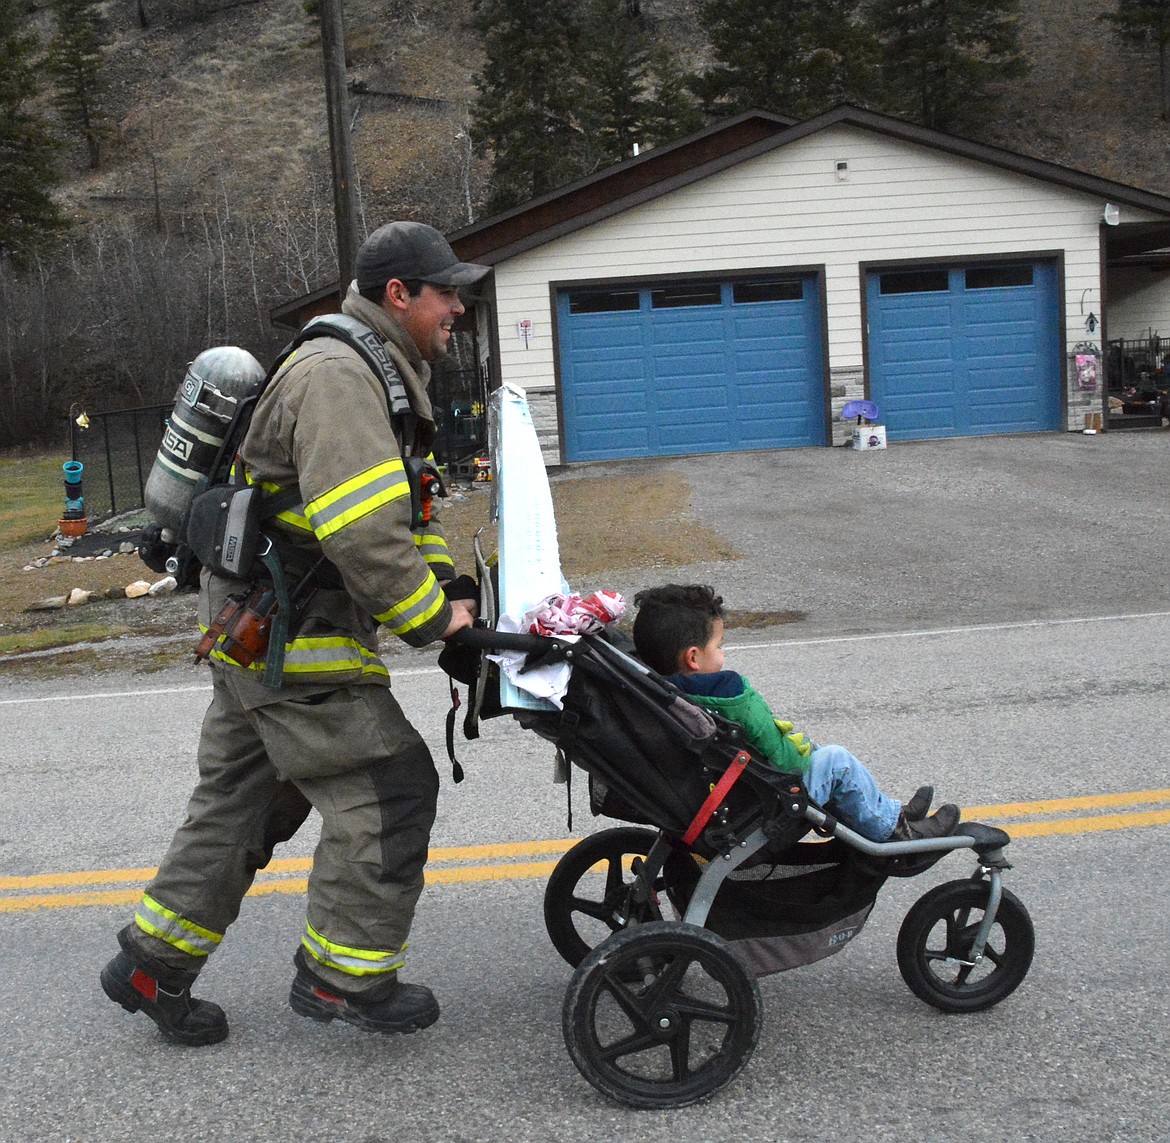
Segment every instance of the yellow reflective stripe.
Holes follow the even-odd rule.
[[[445,597],[435,576],[428,571],[428,575],[416,591],[386,612],[375,616],[378,621],[386,625],[396,634],[400,635],[423,626],[441,612],[445,602]]]
[[[379,657],[352,637],[347,636],[300,637],[286,644],[285,658],[283,669],[285,674],[330,674],[360,671],[363,676],[389,677],[389,671]],[[212,660],[240,669],[240,665],[222,650],[218,642],[209,655]],[[264,659],[257,659],[247,669],[254,671],[263,671],[265,667]],[[200,627],[206,634],[206,627]]]
[[[305,506],[305,514],[319,540],[323,540],[388,503],[409,496],[410,490],[402,460],[398,458],[376,465],[343,482]]]
[[[295,528],[311,534],[313,530],[309,522],[305,516],[292,510],[287,510],[276,514],[275,519]]]
[[[296,529],[312,533],[312,528],[304,515],[291,508],[277,514],[274,518]],[[278,492],[282,490],[281,486],[273,482],[264,481],[259,483],[263,490],[270,493]],[[251,475],[245,471],[245,481],[249,484],[257,483]],[[236,469],[233,464],[233,474]]]
[[[192,956],[206,957],[218,947],[223,935],[204,928],[182,917],[144,893],[135,916],[135,923],[146,933]]]
[[[314,929],[311,924],[307,924],[302,944],[308,953],[321,964],[349,975],[362,976],[387,973],[401,968],[404,962],[406,944],[393,951],[371,950],[345,946],[329,941]]]
[[[455,567],[444,537],[438,535],[420,534],[415,533],[415,543],[420,553],[428,564]]]

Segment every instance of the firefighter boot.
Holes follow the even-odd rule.
[[[229,1035],[226,1015],[218,1005],[191,997],[190,988],[197,974],[171,968],[143,953],[132,944],[125,929],[117,934],[122,949],[100,973],[101,985],[107,996],[131,1013],[141,1010],[152,1020],[167,1039],[189,1046],[210,1045],[224,1040]]]
[[[293,960],[297,970],[290,992],[289,1002],[294,1012],[312,1019],[324,1022],[340,1019],[366,1031],[388,1034],[410,1033],[433,1024],[439,1018],[439,1006],[431,991],[424,986],[404,983],[398,980],[396,972],[390,974],[387,983],[370,993],[358,994],[345,993],[320,979],[310,968],[311,961],[302,948],[298,948]]]

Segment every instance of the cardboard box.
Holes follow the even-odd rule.
[[[886,429],[885,425],[861,425],[855,427],[852,439],[852,448],[856,451],[867,451],[887,448]]]

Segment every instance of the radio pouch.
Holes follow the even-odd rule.
[[[260,485],[226,484],[213,487],[195,496],[189,510],[187,525],[188,544],[201,563],[213,573],[244,580],[253,580],[266,570],[274,586],[276,610],[272,621],[264,674],[265,685],[273,689],[279,687],[283,668],[284,648],[288,631],[290,602],[281,564],[271,540],[262,530],[262,522],[298,502],[300,494],[295,488],[269,494]]]
[[[261,530],[263,490],[259,485],[219,485],[196,495],[190,506],[187,523],[188,544],[202,564],[215,573],[239,579],[250,579],[262,542]]]

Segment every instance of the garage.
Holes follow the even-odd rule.
[[[1061,428],[1063,383],[1058,265],[1053,261],[1003,262],[984,264],[870,270],[867,276],[867,300],[870,397],[879,406],[890,440],[1053,430]]]
[[[788,273],[733,280],[702,280],[562,288],[556,292],[561,408],[565,460],[580,461],[821,445],[827,443],[828,421],[820,280],[817,274]]]

